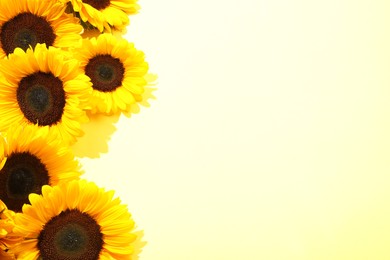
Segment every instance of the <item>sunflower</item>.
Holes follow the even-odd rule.
[[[80,42],[81,38],[82,27],[79,23],[79,20],[71,15],[65,13],[65,6],[55,1],[27,0],[20,0],[16,1],[0,1],[0,58],[3,58],[14,51],[18,47],[27,50],[30,46],[34,47],[39,43],[44,43],[48,46],[52,46],[60,48],[65,48],[77,46]]]
[[[10,54],[8,59],[4,59],[0,61],[0,72],[4,75],[0,80],[0,131],[6,131],[9,126],[15,123],[36,129],[43,128],[48,128],[49,134],[64,140],[68,144],[73,143],[77,137],[83,134],[80,123],[88,120],[84,110],[87,99],[90,94],[91,84],[88,77],[81,73],[79,69],[79,62],[72,58],[70,58],[68,53],[53,47],[46,48],[45,45],[37,44],[33,52],[31,47],[25,52],[18,47],[13,54]]]
[[[15,214],[12,210],[8,210],[5,204],[0,200],[0,259],[6,260],[9,259],[15,259],[14,255],[9,252],[8,249],[13,245],[22,241],[23,238],[19,236],[12,236],[12,232],[14,225],[13,221]]]
[[[75,56],[81,63],[81,68],[91,80],[93,89],[90,101],[91,113],[99,112],[109,114],[117,113],[119,111],[129,111],[132,104],[141,100],[142,94],[147,83],[145,76],[148,70],[148,65],[145,61],[143,52],[136,50],[133,44],[128,42],[124,39],[119,39],[109,34],[101,34],[98,38],[84,39],[83,41],[82,48],[78,49]]]
[[[113,200],[114,192],[107,192],[93,183],[83,181],[74,181],[54,187],[43,186],[42,195],[32,194],[29,197],[31,205],[23,205],[23,213],[16,214],[14,232],[18,235],[25,237],[25,241],[10,249],[21,259],[36,259],[40,257],[44,259],[63,259],[72,260],[81,259],[85,260],[130,259],[133,252],[132,244],[136,238],[135,234],[131,233],[134,225],[126,206],[117,198]]]
[[[40,193],[42,185],[54,185],[76,179],[81,175],[80,164],[76,161],[70,148],[66,146],[58,139],[48,135],[44,130],[34,131],[28,128],[26,129],[15,125],[8,130],[0,152],[0,160],[3,164],[0,171],[0,199],[7,205],[8,209],[19,212],[21,211],[23,204],[28,203],[28,195],[31,193]]]
[[[73,10],[71,10],[77,14],[84,23],[87,27],[91,27],[87,25],[97,28],[101,32],[105,30],[111,33],[111,29],[118,30],[122,30],[129,24],[129,20],[128,15],[138,13],[139,7],[136,0],[60,0],[63,2],[69,2]]]

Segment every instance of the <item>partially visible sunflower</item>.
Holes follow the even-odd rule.
[[[63,2],[69,2],[71,5],[73,10],[80,19],[87,25],[89,24],[96,28],[103,33],[104,30],[111,33],[111,29],[118,30],[123,30],[129,23],[129,19],[128,15],[137,13],[139,9],[139,5],[137,4],[137,0],[60,0]]]
[[[78,179],[81,173],[79,163],[75,158],[70,148],[62,143],[59,139],[47,135],[44,130],[36,131],[16,126],[14,126],[9,129],[0,151],[0,160],[2,164],[0,171],[0,199],[7,205],[8,209],[19,212],[22,210],[23,204],[28,203],[28,195],[31,193],[40,193],[42,185],[56,185],[60,183]]]
[[[132,43],[130,43],[124,39],[118,39],[110,34],[101,34],[98,38],[84,39],[82,48],[78,49],[75,55],[81,62],[81,68],[91,80],[93,89],[90,101],[91,113],[99,113],[113,114],[121,111],[125,112],[129,111],[132,104],[141,100],[144,89],[147,83],[145,76],[148,70],[148,65],[145,61],[143,52],[137,50]]]
[[[12,211],[7,209],[6,205],[0,200],[0,259],[4,260],[8,260],[15,259],[14,255],[9,252],[8,249],[13,245],[20,242],[23,238],[19,236],[14,236],[13,237],[12,232],[14,225],[13,221],[16,214]]]
[[[73,143],[77,137],[83,134],[80,123],[88,120],[84,111],[86,103],[91,90],[91,84],[88,77],[81,73],[79,67],[79,63],[75,58],[70,58],[68,53],[56,48],[50,47],[47,49],[45,45],[38,44],[33,51],[30,47],[25,53],[22,49],[17,48],[13,54],[10,54],[8,59],[4,59],[0,61],[0,71],[4,77],[0,79],[0,131],[5,131],[11,125],[15,123],[36,129],[43,128],[48,128],[49,134],[61,139],[67,144]]]
[[[15,234],[25,237],[25,241],[11,249],[19,259],[36,260],[39,256],[43,259],[61,259],[74,260],[78,259],[87,260],[130,259],[133,252],[132,244],[137,236],[132,232],[134,223],[126,206],[122,204],[118,198],[113,199],[114,194],[112,191],[108,192],[92,183],[84,181],[73,181],[66,184],[52,187],[44,186],[42,190],[42,195],[31,194],[29,198],[32,205],[26,204],[23,208],[23,213],[18,213],[15,218]]]
[[[65,13],[65,6],[55,1],[27,0],[18,0],[16,1],[0,1],[0,58],[3,58],[14,51],[18,47],[27,50],[30,46],[34,47],[39,43],[44,43],[48,46],[52,46],[62,48],[75,47],[80,43],[81,37],[82,27],[79,23],[79,20],[71,15]]]

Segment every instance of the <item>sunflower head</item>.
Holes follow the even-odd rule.
[[[2,148],[0,152],[0,160],[3,162],[0,170],[0,199],[7,205],[8,209],[19,212],[24,204],[28,202],[28,196],[32,193],[40,193],[42,185],[56,185],[62,182],[66,182],[74,179],[78,179],[81,173],[79,163],[75,159],[69,147],[65,145],[57,139],[49,135],[44,130],[35,131],[32,129],[12,126],[6,134],[6,138],[2,140]]]
[[[80,125],[81,122],[85,122],[87,118],[84,110],[87,104],[87,99],[91,90],[91,84],[88,79],[79,69],[79,62],[67,53],[59,49],[51,47],[47,49],[45,45],[38,44],[35,49],[29,48],[26,52],[19,48],[6,59],[0,61],[0,72],[4,75],[0,80],[0,112],[2,116],[2,120],[0,120],[0,131],[6,131],[11,124],[15,123],[36,129],[44,128],[48,128],[49,134],[54,135],[68,144],[73,143],[77,137],[83,134]]]
[[[111,114],[121,112],[129,111],[131,106],[139,100],[147,83],[145,76],[148,70],[148,65],[145,61],[143,52],[136,50],[134,45],[123,39],[119,39],[109,34],[103,34],[96,38],[88,39],[83,40],[82,48],[75,50],[75,56],[81,61],[81,68],[87,76],[91,79],[92,85],[92,94],[90,100],[90,105],[92,113],[102,113]]]
[[[0,1],[0,58],[14,52],[15,48],[19,48],[26,50],[30,47],[34,47],[39,43],[60,48],[68,48],[76,46],[80,43],[82,28],[79,23],[77,18],[65,13],[65,6],[56,1],[26,0],[19,0],[17,1]]]
[[[71,7],[71,12],[74,12],[81,20],[84,28],[89,29],[97,28],[101,32],[105,31],[110,32],[113,30],[122,30],[129,24],[129,20],[128,15],[137,13],[139,9],[139,5],[137,4],[137,0],[61,0],[64,2],[69,2]]]
[[[26,204],[23,208],[23,213],[16,214],[14,233],[27,238],[22,243],[12,248],[16,255],[22,259],[35,259],[40,256],[44,259],[67,259],[72,260],[81,259],[85,260],[106,259],[129,259],[133,252],[132,244],[136,237],[132,232],[134,224],[126,206],[122,205],[119,199],[113,199],[113,192],[107,192],[93,184],[85,181],[74,181],[54,187],[43,186],[42,195],[32,194],[30,198],[31,205]]]
[[[13,222],[15,215],[16,214],[12,211],[7,209],[6,205],[0,200],[0,259],[8,260],[9,259],[15,259],[14,255],[9,252],[9,248],[18,243],[22,241],[24,239],[20,236],[15,236],[12,231],[14,226],[14,222]]]

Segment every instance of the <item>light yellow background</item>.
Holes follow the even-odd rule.
[[[140,255],[140,260],[320,260],[324,259],[373,260],[390,260],[390,0],[212,0],[185,1],[181,0],[152,1],[140,0],[141,10],[132,20],[126,37],[146,53],[151,71],[159,76],[155,100],[150,100],[151,106],[128,118],[120,118],[108,146],[108,151],[99,158],[82,158],[87,178],[109,189],[115,189],[132,214],[147,243]]]

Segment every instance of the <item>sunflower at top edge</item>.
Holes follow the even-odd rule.
[[[20,48],[25,51],[29,48],[34,47],[38,44],[44,44],[48,47],[51,46],[65,50],[71,48],[76,47],[80,44],[81,38],[80,34],[83,29],[77,18],[72,15],[65,12],[65,6],[57,1],[25,0],[20,0],[16,1],[0,1],[0,58],[4,58],[9,54],[13,53],[16,48]]]

